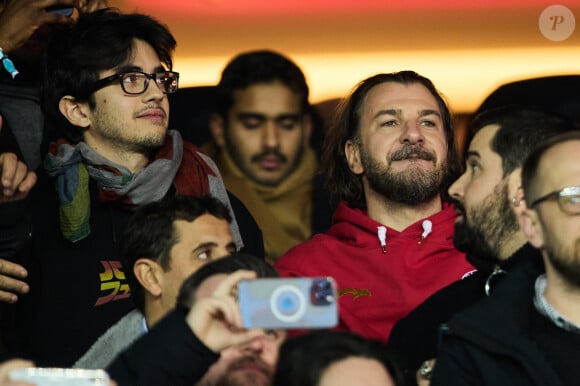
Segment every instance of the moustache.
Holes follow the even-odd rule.
[[[241,368],[247,365],[251,365],[256,367],[260,369],[264,374],[271,375],[273,371],[270,366],[269,366],[262,360],[260,358],[253,355],[247,355],[232,363],[229,367],[234,370]]]
[[[436,162],[436,157],[434,153],[430,152],[419,146],[406,145],[402,148],[394,152],[390,157],[389,161],[397,161],[404,160],[412,158],[416,159],[420,159]]]
[[[459,201],[455,199],[451,198],[452,204],[453,204],[456,211],[462,213],[460,214],[465,215],[465,208],[463,204]]]
[[[275,156],[281,163],[286,163],[287,161],[287,157],[285,156],[277,150],[275,149],[266,149],[266,150],[260,153],[255,155],[251,157],[251,162],[255,163],[260,162],[263,158]]]

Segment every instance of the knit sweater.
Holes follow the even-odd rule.
[[[74,365],[75,368],[96,369],[106,368],[115,358],[119,354],[146,332],[145,317],[139,310],[135,309],[129,313],[108,329]]]

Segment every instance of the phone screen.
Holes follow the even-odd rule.
[[[63,16],[70,17],[73,13],[75,8],[67,6],[62,6],[56,5],[58,6],[53,6],[49,7],[46,9],[48,12],[55,13],[59,14]]]

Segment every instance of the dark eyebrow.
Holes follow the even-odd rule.
[[[423,110],[419,111],[419,117],[423,117],[429,115],[435,115],[441,118],[441,116],[440,112],[436,110],[426,109],[427,110]]]
[[[300,119],[301,118],[301,114],[282,114],[275,117],[276,122],[277,121],[288,120],[286,119],[296,120],[296,121]]]
[[[383,115],[388,115],[399,116],[402,114],[402,110],[400,109],[388,109],[386,110],[381,110],[376,113],[373,118],[373,119],[377,119],[379,117]]]
[[[402,115],[402,110],[400,109],[387,109],[385,110],[381,110],[377,112],[373,118],[374,119],[375,119],[383,115],[391,115],[396,116],[398,117]],[[430,109],[426,109],[424,110],[420,110],[418,114],[419,117],[423,117],[429,115],[435,115],[441,119],[441,115],[439,111]]]
[[[477,158],[481,158],[479,152],[472,150],[468,150],[466,154],[466,158],[474,157]]]
[[[143,68],[131,64],[127,64],[122,66],[117,70],[118,73],[137,72],[144,72]],[[153,72],[156,73],[166,71],[164,67],[160,65],[155,68]]]
[[[219,245],[215,242],[207,242],[199,244],[193,249],[192,253],[193,252],[195,252],[199,250],[211,248],[217,247]]]
[[[262,114],[247,112],[241,112],[237,114],[237,118],[240,119],[255,119],[264,120],[267,118]]]

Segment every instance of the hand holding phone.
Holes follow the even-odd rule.
[[[338,311],[335,280],[328,277],[319,277],[313,278],[301,277],[299,278],[265,278],[239,282],[238,287],[238,301],[242,318],[242,322],[245,328],[282,329],[325,328],[334,327],[338,322]]]
[[[46,8],[47,12],[55,13],[63,16],[68,17],[72,16],[74,9],[72,6],[58,5],[54,5],[56,6],[51,6]]]

